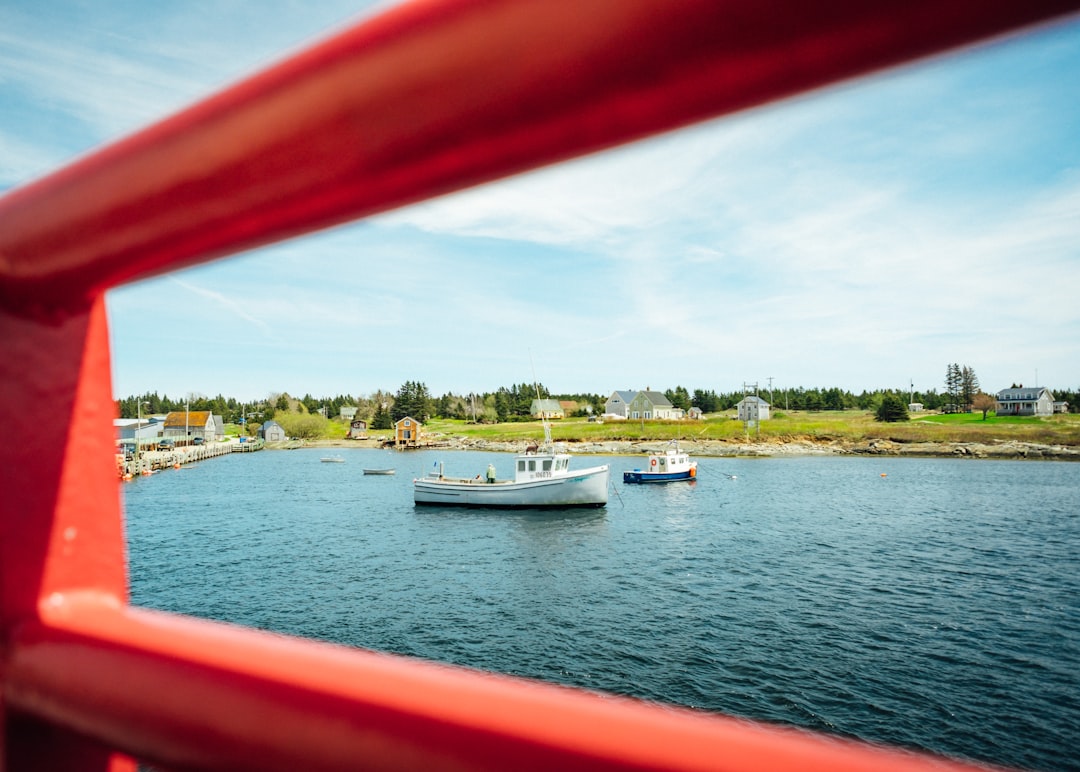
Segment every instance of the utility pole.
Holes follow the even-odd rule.
[[[746,420],[744,422],[744,429],[748,437],[751,424],[754,425],[757,435],[760,436],[760,427],[758,387],[758,383],[749,384],[744,382],[743,387]],[[751,388],[755,397],[755,401],[752,406],[745,401],[750,394]]]
[[[773,392],[772,385],[773,377],[769,375],[768,380],[769,384],[770,400],[770,404],[773,404],[775,402]]]

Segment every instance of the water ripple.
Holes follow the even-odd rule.
[[[1080,464],[898,459],[703,459],[693,485],[622,486],[605,509],[556,512],[414,508],[409,483],[441,458],[452,469],[506,468],[509,458],[498,454],[346,451],[346,464],[319,464],[319,451],[291,451],[216,458],[178,474],[164,473],[126,486],[132,595],[137,604],[395,653],[417,656],[1001,764],[1047,770],[1080,770],[1080,525]],[[364,478],[364,465],[398,467],[396,477]],[[613,480],[639,459],[612,458]]]

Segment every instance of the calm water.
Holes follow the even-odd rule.
[[[623,486],[620,471],[640,465],[641,458],[575,458],[574,467],[611,462],[616,491],[605,509],[525,513],[413,507],[410,481],[444,459],[447,473],[477,474],[491,462],[508,475],[511,455],[467,452],[344,450],[345,464],[319,463],[326,451],[296,450],[226,456],[131,483],[125,489],[133,603],[315,638],[647,698],[1002,764],[1047,770],[1080,768],[1080,463],[828,458],[699,460],[699,481],[661,486]],[[364,467],[396,467],[397,476],[362,476]]]

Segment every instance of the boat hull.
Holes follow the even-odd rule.
[[[696,470],[688,470],[666,473],[635,470],[623,472],[623,482],[628,484],[663,483],[681,481],[688,481],[696,479]]]
[[[420,505],[515,508],[572,507],[598,507],[606,505],[609,480],[609,470],[607,465],[573,472],[563,476],[545,479],[488,483],[482,480],[456,479],[431,477],[414,479],[414,503]]]

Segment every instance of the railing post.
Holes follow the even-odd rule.
[[[5,436],[0,445],[0,607],[0,675],[4,770],[120,770],[133,768],[129,761],[61,729],[10,712],[5,667],[14,655],[13,634],[22,623],[38,619],[40,605],[54,594],[77,590],[94,592],[107,601],[126,602],[126,569],[117,477],[113,467],[112,400],[106,320],[101,298],[88,307],[60,321],[34,321],[0,310],[0,420]]]

